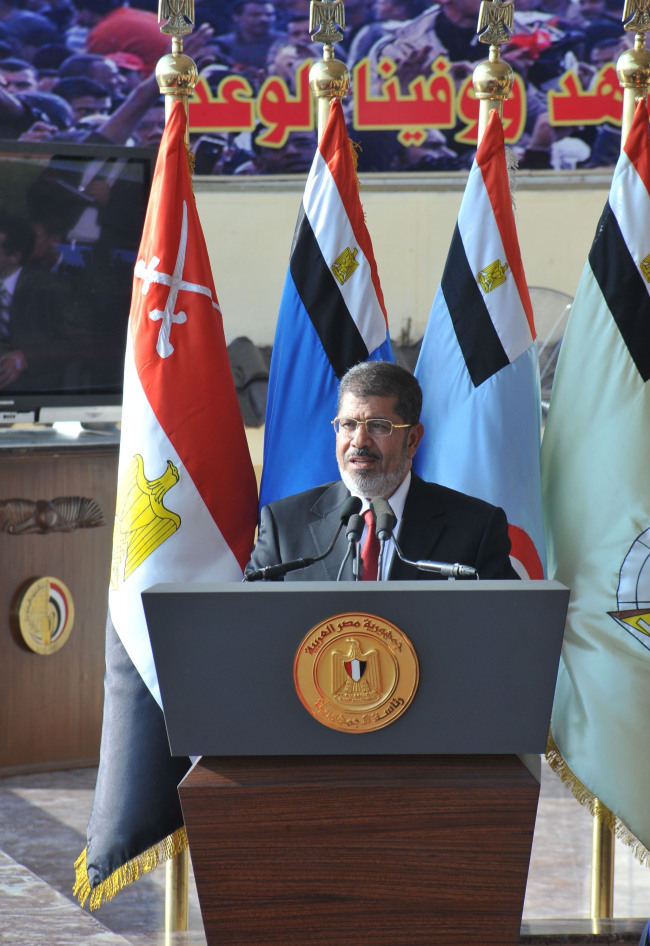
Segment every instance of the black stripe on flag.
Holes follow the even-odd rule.
[[[161,842],[184,825],[177,787],[191,765],[189,758],[171,756],[163,713],[137,671],[115,630],[109,615],[107,622],[105,696],[99,767],[87,832],[87,871],[90,888],[94,889],[127,863]]]
[[[339,378],[352,366],[367,359],[369,352],[357,327],[343,299],[334,282],[334,277],[323,257],[315,235],[302,206],[296,227],[289,265],[294,283],[335,374]]]
[[[638,371],[645,383],[650,377],[650,307],[648,293],[643,277],[630,254],[616,218],[608,203],[603,213],[589,256],[589,263],[606,302]]]
[[[459,230],[456,225],[442,279],[441,285],[459,345],[463,354],[472,382],[477,387],[510,362],[496,331],[475,276],[471,271]]]

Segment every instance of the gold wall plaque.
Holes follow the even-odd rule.
[[[300,644],[294,663],[294,683],[300,700],[313,717],[326,726],[344,732],[358,733],[374,731],[392,723],[408,708],[416,691],[419,679],[419,666],[417,656],[409,639],[396,625],[376,615],[360,612],[349,612],[330,617],[313,627]]]
[[[17,608],[18,625],[24,641],[31,650],[39,654],[46,655],[53,654],[65,644],[70,634],[74,620],[74,605],[70,591],[62,581],[53,577],[42,577],[29,584],[20,597]]]

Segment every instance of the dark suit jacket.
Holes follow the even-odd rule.
[[[433,483],[427,483],[413,473],[406,501],[398,542],[404,557],[411,560],[433,560],[470,565],[477,569],[480,579],[514,579],[518,577],[509,560],[510,543],[507,531],[507,522],[503,510],[478,499]],[[349,493],[344,484],[338,481],[278,500],[262,508],[258,538],[247,571],[308,556],[314,557],[325,552],[333,538],[340,521],[341,508]],[[347,548],[344,528],[332,552],[327,558],[304,569],[288,573],[283,580],[294,581],[335,580]],[[389,575],[390,580],[435,579],[440,577],[405,564],[394,554]],[[343,577],[352,580],[352,563],[348,561]]]

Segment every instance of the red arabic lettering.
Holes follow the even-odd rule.
[[[255,126],[254,115],[254,95],[252,86],[244,76],[228,75],[219,84],[216,97],[203,77],[198,80],[189,104],[189,126],[191,132],[236,131],[252,130]]]
[[[560,91],[550,90],[547,95],[549,121],[551,125],[593,125],[608,121],[620,126],[622,118],[623,91],[620,86],[614,64],[607,64],[598,71],[591,90],[585,90],[579,77],[572,69],[568,71],[559,79]]]
[[[354,99],[354,128],[359,129],[389,129],[401,131],[398,138],[406,144],[420,144],[425,137],[424,128],[451,128],[454,124],[454,84],[449,72],[450,63],[443,57],[438,57],[431,66],[432,76],[426,77],[420,76],[410,82],[408,94],[401,93],[399,79],[395,74],[397,67],[394,61],[384,58],[378,65],[378,71],[382,77],[380,94],[372,94],[371,89],[371,67],[367,58],[360,61],[353,69]]]
[[[258,117],[269,129],[257,137],[256,142],[262,146],[281,148],[286,142],[290,131],[310,131],[315,127],[314,116],[314,105],[309,85],[309,73],[312,60],[306,60],[297,68],[295,86],[298,91],[293,97],[284,79],[276,76],[266,78],[260,90],[258,100]]]

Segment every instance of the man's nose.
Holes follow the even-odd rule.
[[[372,440],[364,424],[357,424],[351,443],[358,446],[359,445],[366,444]]]

